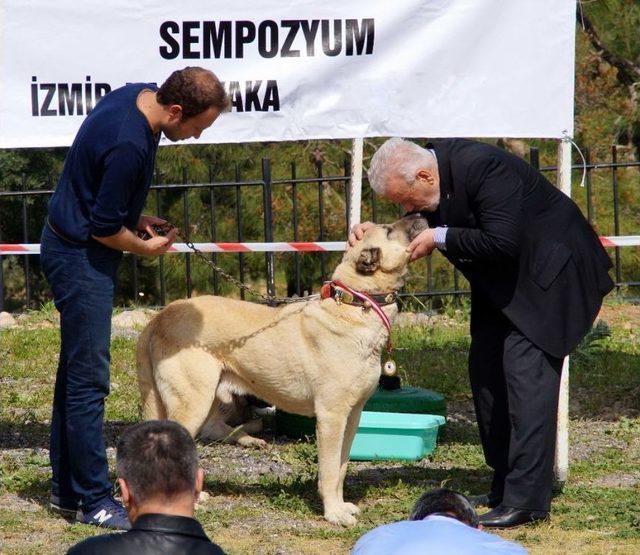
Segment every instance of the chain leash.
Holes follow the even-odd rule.
[[[226,272],[212,261],[189,240],[180,236],[188,247],[200,258],[217,273],[227,280],[235,285],[240,289],[254,296],[259,297],[270,304],[291,304],[299,302],[306,302],[320,297],[317,295],[302,297],[279,297],[261,293],[242,282]]]

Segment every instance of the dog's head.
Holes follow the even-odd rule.
[[[406,250],[411,241],[421,232],[428,227],[426,220],[418,216],[407,216],[389,225],[381,224],[367,230],[362,240],[358,242],[347,250],[340,265],[335,270],[332,279],[337,279],[354,288],[369,292],[385,292],[398,289],[402,286],[403,278],[406,273],[410,255]]]

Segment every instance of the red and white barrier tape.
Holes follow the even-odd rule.
[[[194,243],[195,247],[204,252],[226,253],[253,252],[337,252],[344,251],[347,243],[339,240],[338,242],[289,242],[257,243]],[[17,255],[40,254],[40,244],[0,244],[0,255]],[[599,237],[604,247],[617,247],[640,246],[640,235],[633,236],[617,236]],[[167,253],[186,253],[193,252],[185,243],[175,243]]]
[[[336,242],[284,242],[262,243],[194,243],[195,247],[203,252],[227,253],[270,252],[323,252],[344,251],[346,247],[346,241]],[[0,255],[23,255],[40,253],[40,244],[0,244]],[[185,243],[175,243],[167,253],[186,253],[193,252]]]
[[[608,247],[640,246],[640,236],[636,235],[634,236],[616,236],[605,237],[601,236],[600,239],[603,246]]]

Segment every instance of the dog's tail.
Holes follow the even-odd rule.
[[[137,373],[138,383],[141,399],[141,406],[142,418],[146,420],[166,418],[166,411],[155,382],[153,363],[151,357],[151,353],[152,341],[155,329],[155,317],[145,328],[138,339],[136,357]]]

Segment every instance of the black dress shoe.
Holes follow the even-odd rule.
[[[491,511],[480,516],[479,521],[482,526],[496,528],[510,528],[539,521],[543,521],[548,519],[549,515],[548,511],[535,511],[510,507],[505,506],[501,504]]]
[[[474,508],[481,506],[492,508],[497,507],[501,502],[501,498],[494,496],[490,493],[484,494],[473,496],[467,497]]]

